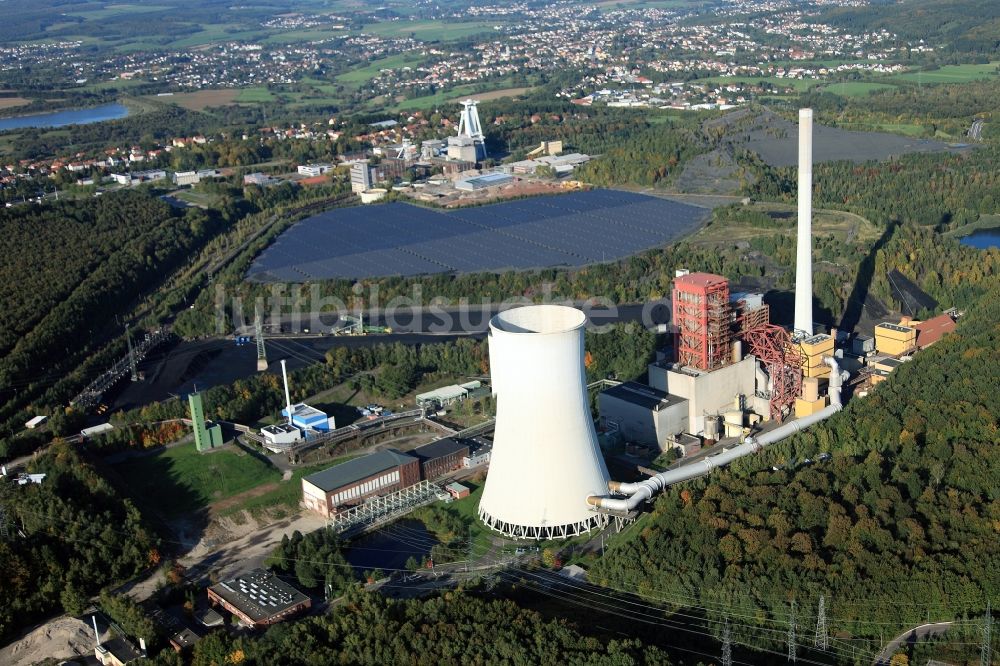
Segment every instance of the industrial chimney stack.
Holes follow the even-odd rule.
[[[812,289],[812,235],[811,231],[812,211],[812,125],[813,113],[811,109],[800,109],[799,114],[798,147],[798,190],[797,195],[798,209],[795,300],[794,321],[793,329],[796,334],[807,336],[813,335]]]

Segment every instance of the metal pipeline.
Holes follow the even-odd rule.
[[[587,503],[591,506],[614,511],[630,512],[668,486],[710,473],[712,469],[726,465],[737,459],[759,451],[831,416],[842,409],[841,393],[843,377],[836,359],[832,357],[824,357],[824,362],[831,367],[829,390],[830,404],[818,412],[795,420],[757,437],[748,436],[742,444],[691,464],[661,473],[637,483],[608,482],[609,491],[628,495],[627,499],[598,496],[588,496]]]

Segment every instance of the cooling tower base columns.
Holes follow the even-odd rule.
[[[566,539],[585,534],[595,529],[602,529],[608,525],[609,519],[607,514],[594,514],[585,520],[576,523],[553,526],[541,526],[515,525],[492,517],[480,509],[479,517],[486,526],[504,536],[517,539],[544,540]]]

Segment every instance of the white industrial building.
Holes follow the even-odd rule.
[[[372,189],[373,181],[370,167],[367,162],[356,162],[350,166],[350,176],[351,188],[353,193],[361,193]]]
[[[598,397],[598,406],[601,419],[608,425],[613,424],[625,440],[666,450],[673,447],[673,437],[688,430],[689,418],[689,400],[634,382],[625,382],[601,392]]]
[[[292,444],[302,439],[302,434],[299,428],[285,423],[262,427],[261,434],[264,438],[265,442],[264,446],[269,449],[275,451],[283,450]]]
[[[584,312],[573,308],[554,305],[534,305],[504,311],[490,320],[489,347],[492,389],[498,405],[490,468],[479,507],[479,517],[487,526],[509,537],[537,539],[568,538],[606,524],[607,515],[590,511],[584,498],[607,493],[608,476],[590,413],[584,365]]]
[[[746,409],[762,414],[768,414],[767,399],[758,396],[758,383],[763,383],[760,393],[766,392],[767,376],[758,367],[756,358],[749,355],[739,361],[712,371],[704,371],[667,362],[658,362],[648,366],[649,383],[653,388],[686,401],[688,410],[688,428],[684,431],[697,435],[705,435],[706,416],[723,414],[734,409],[738,400]],[[709,439],[716,439],[713,432],[708,432]]]

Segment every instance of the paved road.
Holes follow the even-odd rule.
[[[887,666],[894,654],[905,646],[934,637],[943,635],[954,622],[950,621],[920,625],[905,632],[891,641],[876,658],[872,666]]]

